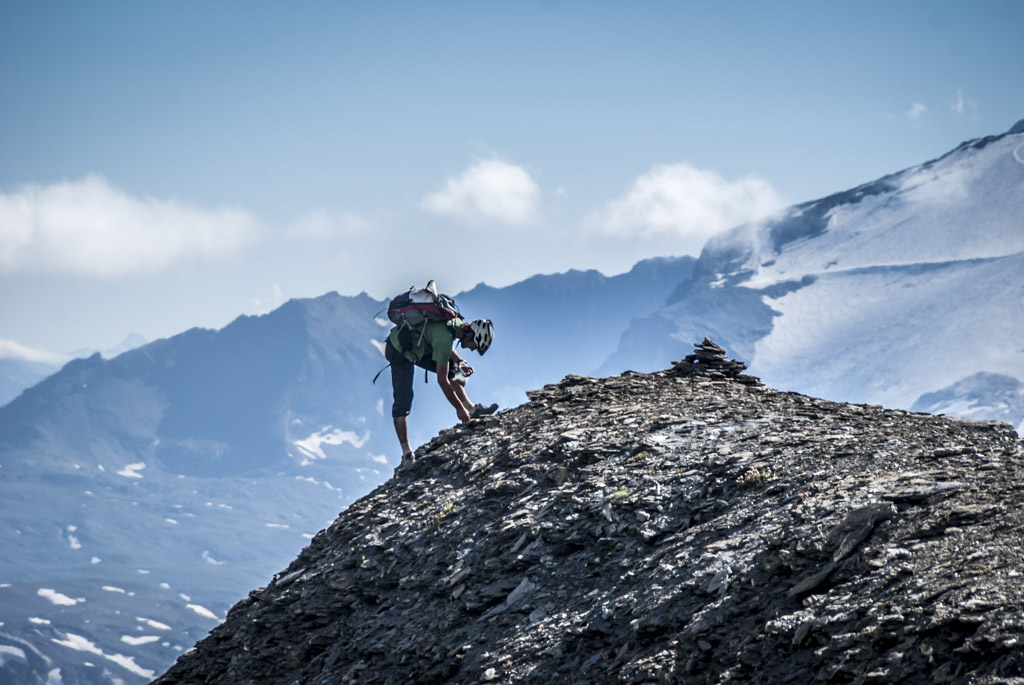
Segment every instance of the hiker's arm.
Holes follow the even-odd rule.
[[[438,362],[436,369],[438,382],[445,396],[456,410],[459,420],[464,423],[470,421],[470,411],[461,401],[448,377],[448,364]]]

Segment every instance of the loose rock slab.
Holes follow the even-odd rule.
[[[1024,560],[1021,549],[1024,447],[1011,427],[828,402],[764,387],[707,341],[670,371],[595,379],[577,376],[529,393],[530,403],[446,432],[419,450],[418,462],[346,510],[273,580],[234,607],[224,622],[161,678],[158,683],[537,683],[812,682],[997,683],[1024,676]]]

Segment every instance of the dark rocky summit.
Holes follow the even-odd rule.
[[[705,340],[694,356],[666,371],[596,379],[574,376],[530,394],[528,404],[445,431],[419,450],[420,460],[344,511],[290,566],[233,608],[224,622],[158,680],[162,683],[603,683],[807,682],[1024,683],[1024,560],[1021,552],[1024,445],[1009,426],[829,402],[764,387]]]

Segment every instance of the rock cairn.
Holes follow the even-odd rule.
[[[727,358],[725,350],[705,336],[703,343],[695,344],[695,352],[686,356],[682,361],[673,361],[674,369],[679,375],[688,375],[696,373],[718,378],[731,378],[744,384],[755,385],[761,381],[756,377],[742,374],[747,367],[745,363]]]
[[[600,380],[575,375],[530,393],[530,403],[444,431],[421,449],[418,462],[349,507],[284,570],[233,608],[222,625],[182,657],[157,683],[300,683],[304,685],[443,683],[810,683],[1011,683],[1024,676],[1024,446],[1011,427],[820,400],[717,376],[674,369],[653,374],[628,373]]]

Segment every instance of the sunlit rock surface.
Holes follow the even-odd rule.
[[[529,404],[443,432],[419,451],[418,462],[352,505],[264,588],[257,589],[157,682],[364,683],[544,683],[798,682],[1004,682],[1024,674],[1024,563],[1021,551],[1024,445],[1010,426],[830,402],[764,387],[705,341],[693,356],[658,374],[629,373],[600,380],[576,375],[531,393]]]

